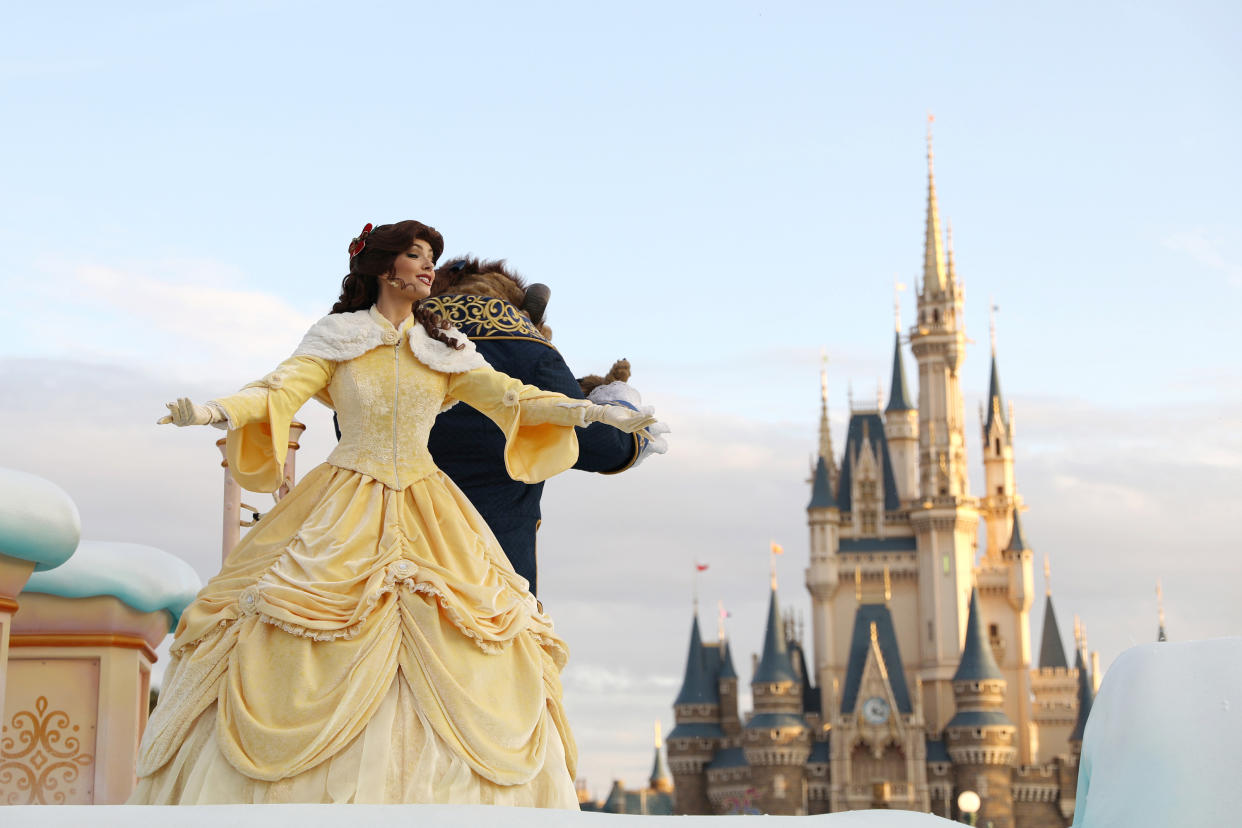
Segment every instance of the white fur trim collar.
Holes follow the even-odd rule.
[[[400,335],[387,320],[374,309],[370,309],[329,315],[318,320],[308,331],[294,352],[293,356],[311,356],[338,362],[348,361],[380,346],[397,344]],[[466,346],[460,350],[455,350],[428,336],[422,326],[411,319],[402,325],[407,335],[411,352],[421,362],[434,370],[446,373],[459,373],[486,366],[486,362],[469,339],[454,327],[447,328],[444,332]]]
[[[459,351],[429,336],[421,324],[416,324],[407,332],[410,350],[418,360],[428,367],[444,373],[461,373],[488,365],[487,361],[478,353],[474,343],[456,328],[451,326],[443,331],[450,337],[465,346]]]

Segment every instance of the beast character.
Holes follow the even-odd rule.
[[[536,387],[601,404],[613,403],[639,409],[642,400],[626,382],[631,368],[625,360],[618,361],[604,378],[593,375],[577,381],[551,340],[551,331],[544,318],[551,291],[543,284],[528,284],[502,260],[488,261],[463,256],[438,266],[431,297],[421,303],[464,333],[493,368]],[[543,483],[527,484],[509,478],[503,458],[504,436],[490,420],[467,406],[458,405],[439,415],[430,434],[429,448],[435,462],[465,493],[493,531],[517,573],[527,579],[533,595],[537,587],[536,531],[539,524]],[[651,453],[664,453],[667,427],[657,423],[649,435],[624,433],[599,422],[577,430],[579,457],[573,468],[584,471],[615,474],[633,467]]]

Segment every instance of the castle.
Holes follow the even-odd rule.
[[[967,432],[960,382],[966,342],[963,324],[963,289],[940,225],[929,135],[925,253],[915,321],[907,337],[918,367],[918,399],[911,401],[898,329],[887,406],[852,410],[840,464],[832,448],[825,389],[808,513],[810,559],[805,581],[811,597],[812,650],[809,659],[789,624],[783,624],[773,581],[763,653],[752,678],[753,714],[739,717],[737,675],[727,641],[704,643],[695,617],[668,750],[678,814],[754,813],[797,815],[880,807],[925,811],[956,820],[960,793],[973,790],[981,800],[977,823],[998,828],[1065,828],[1073,818],[1081,737],[1099,676],[1079,632],[1075,666],[1067,662],[1049,592],[1038,658],[1033,656],[1029,613],[1035,596],[1032,550],[1023,534],[1014,468],[1014,412],[1004,404],[993,343],[989,393],[976,443],[982,450],[986,491],[978,497],[968,492]],[[979,520],[986,527],[986,548],[978,555]]]

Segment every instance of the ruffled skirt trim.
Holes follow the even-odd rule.
[[[216,737],[219,722],[214,704],[195,719],[175,757],[156,773],[140,779],[129,803],[203,805],[214,804],[353,803],[376,804],[413,803],[474,804],[578,809],[578,803],[559,738],[552,736],[542,769],[524,785],[500,786],[479,776],[438,737],[419,708],[407,683],[400,677],[391,684],[378,709],[361,733],[333,758],[300,774],[275,781],[256,780],[237,771],[220,750]]]

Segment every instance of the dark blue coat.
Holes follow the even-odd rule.
[[[526,484],[509,478],[503,461],[504,437],[500,429],[482,414],[462,403],[439,415],[429,437],[429,448],[435,462],[465,493],[493,531],[517,573],[527,579],[534,594],[537,582],[536,531],[541,517],[540,506],[543,484]],[[446,295],[423,301],[423,305],[432,309],[467,335],[492,367],[527,384],[575,398],[584,397],[575,378],[558,351],[511,304],[494,298]],[[573,468],[592,472],[615,473],[628,468],[638,456],[639,439],[600,422],[577,430],[579,457]]]

